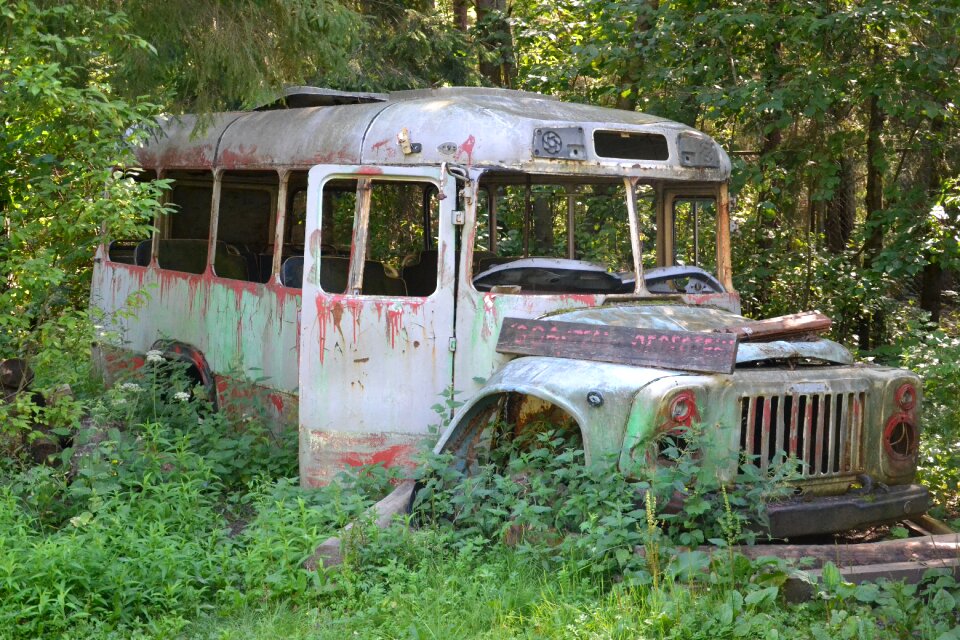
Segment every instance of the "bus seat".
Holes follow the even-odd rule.
[[[349,270],[349,258],[345,257],[321,255],[320,262],[320,288],[327,293],[344,293],[346,289],[347,285]]]
[[[513,261],[519,259],[519,256],[498,256],[487,252],[483,252],[484,254],[478,259],[475,255],[473,271],[475,275],[497,265]]]
[[[219,277],[230,279],[249,281],[248,261],[238,248],[231,244],[218,242],[216,248],[214,264],[214,273]]]
[[[159,243],[159,248],[157,257],[160,268],[174,270],[189,273],[200,274],[205,271],[207,260],[207,239],[161,239]]]
[[[363,287],[363,294],[368,295],[401,296],[407,296],[407,289],[403,279],[389,276],[386,272],[382,263],[374,261],[366,261],[364,266]]]
[[[281,267],[280,276],[281,284],[286,287],[295,288],[302,288],[304,256],[291,256],[284,261]]]
[[[134,254],[134,264],[138,266],[149,266],[151,260],[152,244],[152,240],[148,239],[139,243],[135,249]]]
[[[126,264],[135,264],[135,251],[139,241],[121,240],[114,240],[109,243],[107,250],[108,258],[112,262]]]
[[[401,277],[406,286],[407,294],[413,296],[428,296],[436,290],[437,284],[438,262],[438,251],[433,249],[421,251],[416,262],[403,267],[401,271]]]
[[[394,278],[387,275],[381,262],[365,261],[363,294],[372,295],[406,296],[406,287],[402,278]],[[337,256],[322,256],[320,260],[320,289],[327,293],[340,294],[346,291],[349,272],[349,258]],[[298,288],[302,287],[304,260],[303,256],[292,256],[284,261],[281,270],[281,282],[284,286]]]

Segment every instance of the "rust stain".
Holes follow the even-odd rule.
[[[190,146],[186,148],[168,147],[157,160],[156,168],[168,167],[191,168],[208,168],[212,166],[212,147],[208,144]]]
[[[324,362],[327,327],[327,317],[325,296],[318,294],[315,299],[317,320],[318,324],[318,334],[319,360],[321,367]]]
[[[234,149],[226,148],[222,150],[219,160],[219,164],[226,169],[256,165],[270,164],[272,159],[268,157],[257,157],[258,146],[254,145],[249,145],[240,144]]]
[[[320,152],[316,153],[310,160],[310,164],[354,164],[359,160],[344,146],[336,151],[324,153]]]
[[[792,396],[789,436],[789,448],[788,455],[797,455],[798,439],[799,401],[799,394],[795,393]]]
[[[281,394],[275,393],[270,393],[268,397],[270,402],[274,406],[278,413],[282,415],[284,410],[284,400]]]
[[[331,317],[335,328],[342,338],[344,333],[342,332],[341,323],[344,311],[343,305],[341,300],[333,300],[330,309]]]

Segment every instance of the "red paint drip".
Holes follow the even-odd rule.
[[[343,302],[352,315],[353,321],[353,341],[356,345],[358,336],[358,330],[360,322],[360,318],[363,307],[363,303],[361,299],[357,298],[348,298]]]
[[[402,326],[403,307],[402,306],[395,308],[387,309],[387,330],[390,341],[391,348],[395,347],[396,338]]]
[[[347,453],[340,457],[339,463],[355,467],[380,464],[387,468],[395,466],[412,466],[409,459],[414,449],[414,445],[396,445],[386,449],[372,453],[365,453],[353,452]]]
[[[484,317],[481,329],[481,334],[482,338],[487,339],[491,337],[493,332],[493,328],[498,324],[498,312],[495,302],[496,298],[496,294],[484,294],[482,300]]]
[[[269,396],[269,400],[273,405],[279,414],[283,415],[284,407],[284,401],[282,395],[275,393],[270,393]]]
[[[380,301],[375,301],[374,306],[377,312],[378,320],[382,321],[384,308],[388,304]]]
[[[593,294],[566,294],[562,296],[563,301],[569,303],[578,303],[587,306],[596,306],[598,303],[598,296]]]

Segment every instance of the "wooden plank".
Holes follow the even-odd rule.
[[[929,569],[941,569],[956,579],[960,577],[960,559],[953,558],[944,560],[899,562],[841,568],[840,572],[844,581],[859,584],[876,581],[882,579],[893,581],[902,581],[913,584],[918,583]],[[810,581],[795,577],[787,578],[783,590],[787,602],[797,603],[809,600],[814,596],[814,588]],[[816,569],[806,571],[810,579],[819,582],[822,576],[822,570]]]
[[[814,334],[824,332],[830,329],[832,325],[832,320],[820,312],[806,312],[802,313],[781,316],[764,320],[752,321],[715,330],[717,332],[735,333],[742,341],[756,341],[777,339],[805,334]]]
[[[723,333],[652,330],[583,323],[504,318],[496,351],[500,353],[519,355],[533,355],[588,360],[698,372],[731,374],[735,366],[738,342],[737,335]]]
[[[409,513],[414,495],[415,480],[404,480],[388,495],[367,509],[359,519],[361,522],[373,520],[378,528],[385,529],[391,525],[396,517],[404,514]],[[337,566],[343,563],[346,547],[350,544],[354,526],[354,522],[350,522],[340,531],[338,536],[331,537],[319,545],[311,556],[303,562],[303,567],[309,571]]]
[[[839,567],[850,567],[883,563],[948,560],[960,557],[960,533],[952,533],[926,537],[853,544],[787,544],[781,545],[773,544],[737,547],[736,551],[750,558],[769,557],[788,559],[811,558],[814,562],[814,567],[820,567],[827,561],[833,562]]]

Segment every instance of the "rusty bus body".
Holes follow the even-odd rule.
[[[438,419],[434,405],[452,388],[464,402],[437,446],[468,459],[491,415],[532,416],[559,411],[578,426],[588,460],[618,454],[624,469],[637,459],[656,464],[655,437],[682,424],[704,424],[718,475],[732,480],[741,452],[764,469],[782,450],[802,461],[804,500],[785,510],[777,532],[784,535],[833,530],[922,513],[927,507],[927,490],[915,484],[920,381],[906,371],[854,363],[849,351],[831,341],[810,336],[739,344],[733,373],[707,374],[675,369],[540,356],[512,357],[495,349],[506,317],[691,332],[712,331],[743,323],[730,267],[729,158],[711,138],[688,127],[648,115],[562,102],[534,94],[490,89],[441,89],[380,95],[309,92],[303,107],[217,115],[199,137],[191,116],[169,121],[154,141],[137,152],[149,175],[175,180],[170,198],[180,211],[158,218],[155,237],[138,243],[106,242],[96,254],[92,300],[120,341],[103,347],[107,370],[120,352],[139,355],[152,348],[188,362],[215,402],[228,403],[235,382],[253,379],[275,421],[299,428],[301,483],[322,485],[348,464],[406,465]],[[851,485],[885,487],[883,493],[853,495]],[[140,294],[137,314],[119,313]],[[593,255],[612,257],[606,265],[584,259]],[[402,244],[410,255],[390,255]]]

